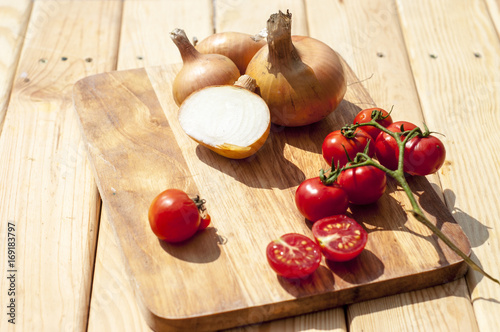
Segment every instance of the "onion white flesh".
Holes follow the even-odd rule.
[[[227,85],[221,86],[208,87],[198,91],[189,96],[180,107],[179,114],[179,119],[182,129],[194,140],[219,154],[232,159],[241,159],[253,155],[265,142],[270,132],[270,112],[268,106],[260,96],[241,87]]]

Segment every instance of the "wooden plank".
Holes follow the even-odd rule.
[[[126,0],[124,3],[117,69],[126,69],[181,62],[179,51],[166,33],[178,27],[183,29],[192,36],[196,36],[201,39],[212,33],[212,8],[211,1],[205,0],[186,1]],[[133,283],[128,272],[116,235],[110,224],[107,213],[102,213],[101,218],[94,276],[88,328],[88,332],[108,330],[133,331],[151,331],[137,302],[137,297],[132,287]]]
[[[474,256],[483,268],[498,278],[500,274],[500,220],[500,199],[495,189],[500,186],[500,176],[498,148],[500,140],[496,124],[500,111],[500,45],[497,33],[483,1],[461,1],[419,2],[399,1],[403,31],[417,88],[426,120],[435,130],[446,135],[443,139],[448,149],[447,162],[440,173],[447,204],[470,239],[474,250]],[[470,272],[467,279],[475,312],[480,330],[495,330],[498,326],[498,315],[500,304],[496,299],[500,298],[500,287],[477,273]]]
[[[0,205],[1,233],[6,234],[7,221],[16,225],[16,328],[20,330],[47,331],[61,330],[82,331],[86,329],[99,210],[98,192],[90,170],[72,103],[72,84],[78,79],[90,74],[110,70],[115,60],[121,5],[121,1],[96,1],[86,2],[64,1],[35,1],[13,86],[12,94],[0,141],[0,158],[2,162],[0,172]],[[2,278],[0,287],[3,300],[9,286],[7,278]],[[1,319],[0,330],[7,330],[7,319]],[[0,264],[3,272],[8,270],[6,260],[2,259]],[[0,315],[5,318],[7,307],[3,303]],[[1,247],[6,249],[6,238],[2,236]]]
[[[489,15],[496,29],[498,37],[499,35],[500,37],[500,0],[485,0],[485,2],[487,6]]]
[[[305,5],[303,0],[288,0],[266,1],[259,0],[253,1],[235,0],[218,0],[216,3],[215,15],[216,32],[232,31],[253,34],[257,33],[266,27],[266,23],[272,13],[277,13],[280,9],[283,13],[289,9],[293,16],[292,30],[292,34],[303,35],[308,35],[307,19],[305,16]]]
[[[399,23],[399,19],[395,1],[351,1],[345,2],[323,1],[307,2],[307,9],[310,35],[326,42],[346,58],[372,96],[377,106],[389,109],[394,105],[394,120],[407,120],[421,125],[424,120],[407,54]],[[408,330],[417,321],[422,328],[433,330],[448,330],[449,324],[446,320],[435,321],[435,316],[445,316],[452,307],[457,321],[457,325],[465,327],[475,326],[475,316],[470,314],[471,306],[467,298],[461,295],[458,302],[455,294],[450,294],[446,287],[434,287],[432,293],[424,290],[367,302],[349,306],[347,312],[348,324],[352,330],[381,330],[388,328],[395,330]],[[427,177],[438,193],[442,194],[438,176]],[[458,283],[457,289],[458,295],[465,292],[463,283]],[[419,305],[420,301],[429,304],[429,309]]]
[[[0,48],[3,52],[0,62],[0,133],[1,133],[5,116],[16,69],[31,11],[32,1],[28,0],[22,0],[14,2],[7,0],[0,0]]]

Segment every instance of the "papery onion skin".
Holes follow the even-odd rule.
[[[219,54],[229,57],[236,65],[242,75],[245,73],[247,65],[256,53],[260,49],[267,44],[265,39],[256,39],[255,37],[249,34],[237,32],[219,32],[221,33],[216,33],[204,39],[196,45],[196,49],[200,52],[206,54]]]
[[[274,124],[293,127],[307,125],[322,120],[335,110],[343,99],[347,86],[343,66],[337,53],[327,45],[316,39],[304,36],[291,36],[291,14],[280,13],[272,16],[268,22],[268,47],[264,47],[258,51],[247,67],[246,74],[254,78],[260,91],[261,96],[269,106],[272,116],[271,120]],[[284,18],[286,22],[280,26],[276,26],[278,21]]]
[[[189,41],[185,33],[182,29],[175,29],[169,34],[180,51],[183,62],[183,66],[175,78],[173,83],[172,90],[174,100],[178,106],[192,93],[208,86],[221,85],[232,85],[240,76],[239,70],[232,60],[225,56],[218,54],[203,54],[196,50],[194,46]]]

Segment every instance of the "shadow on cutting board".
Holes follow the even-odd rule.
[[[196,149],[196,154],[200,160],[211,167],[229,175],[238,181],[250,187],[268,189],[272,188],[285,189],[297,186],[307,178],[301,165],[309,166],[312,161],[308,158],[315,157],[314,171],[319,173],[319,169],[328,167],[322,156],[322,144],[325,138],[330,132],[340,129],[344,124],[351,123],[356,112],[361,109],[357,106],[344,100],[336,111],[323,120],[306,126],[296,127],[287,127],[271,125],[271,130],[267,141],[257,153],[247,158],[239,160],[228,159],[200,145]]]

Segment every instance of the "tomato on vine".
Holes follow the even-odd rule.
[[[348,197],[346,193],[336,182],[328,185],[324,184],[319,177],[304,180],[298,187],[295,194],[295,203],[300,213],[307,219],[312,222],[314,222],[322,218],[332,215],[346,213],[348,206]]]
[[[424,136],[422,137],[418,136],[410,140],[405,146],[404,167],[404,171],[412,175],[418,175],[423,176],[435,173],[439,170],[444,163],[446,156],[446,152],[443,142],[433,135]]]
[[[280,276],[287,278],[304,278],[312,274],[319,267],[322,257],[320,248],[314,241],[304,235],[295,233],[288,233],[269,243],[266,249],[266,254],[268,262],[272,269]]]
[[[396,141],[392,136],[384,132],[379,134],[375,143],[375,154],[380,164],[386,167],[391,170],[396,170],[398,167],[399,153],[399,149],[398,145]],[[418,127],[414,124],[406,121],[397,121],[388,126],[387,129],[392,132],[396,133],[400,133],[406,131],[410,131]],[[405,139],[402,135],[401,140]]]
[[[406,142],[404,150],[403,169],[407,174],[424,176],[437,172],[444,163],[446,156],[446,151],[444,145],[441,140],[431,134],[426,127],[425,131],[420,133]],[[399,150],[398,145],[394,138],[387,133],[383,133],[379,135],[375,144],[375,154],[380,163],[389,169],[394,170],[398,168]],[[414,130],[417,126],[412,123],[404,121],[397,121],[386,128],[393,132],[402,132]],[[404,134],[401,138],[404,139]]]
[[[206,228],[210,222],[210,216],[204,212],[204,201],[198,197],[191,199],[184,191],[177,189],[167,189],[154,198],[149,208],[148,217],[151,229],[158,238],[165,241],[174,243],[184,241],[190,238],[199,230]]]
[[[364,151],[367,145],[369,146],[368,153],[370,156],[374,156],[374,141],[371,137],[365,130],[360,128],[354,129],[343,128],[343,129],[334,131],[327,135],[322,144],[322,153],[323,157],[328,164],[332,167],[332,159],[335,167],[341,167],[348,163],[349,159],[353,159],[358,152]]]
[[[339,175],[337,179],[338,183],[347,194],[350,203],[360,205],[370,204],[376,202],[384,193],[386,189],[386,185],[387,181],[385,172],[371,165],[367,165],[365,166],[360,166],[343,170]]]
[[[353,219],[345,215],[335,215],[319,220],[313,225],[312,230],[315,240],[319,245],[323,254],[328,260],[340,262],[348,261],[356,257],[362,252],[366,245],[368,237],[366,230],[358,223]]]
[[[354,119],[353,124],[369,123],[373,118],[378,123],[384,127],[387,127],[394,122],[393,121],[389,113],[381,108],[369,108],[360,111]],[[373,126],[362,126],[363,130],[370,135],[373,141],[376,140],[381,130]]]

